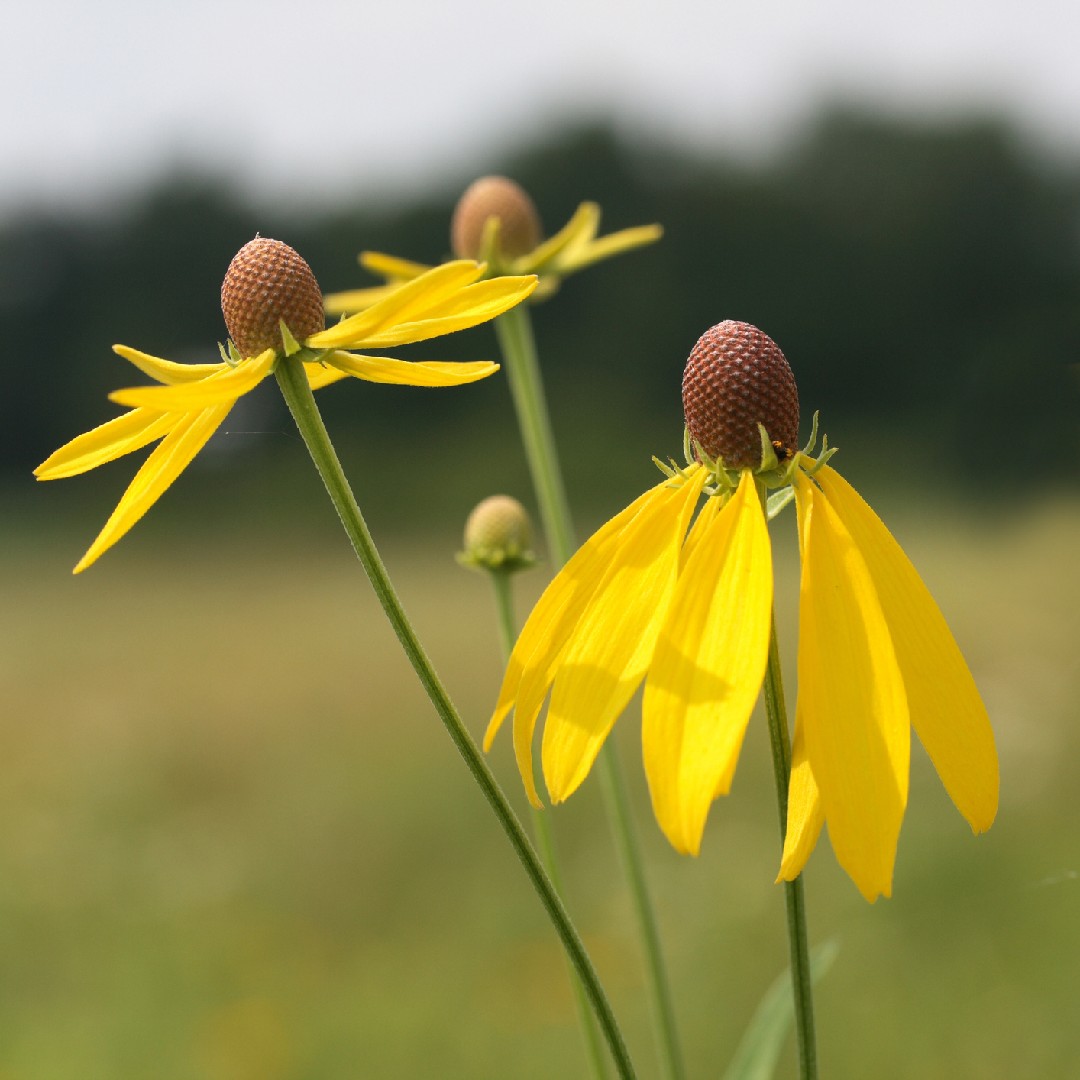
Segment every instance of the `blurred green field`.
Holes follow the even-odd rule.
[[[549,1078],[585,1075],[561,954],[514,858],[414,679],[328,511],[244,531],[199,513],[191,485],[181,493],[196,519],[181,535],[150,519],[85,576],[68,574],[107,507],[63,530],[26,519],[3,534],[0,759],[0,1075],[1,1080],[333,1080],[358,1077]],[[866,906],[822,842],[806,873],[812,940],[838,939],[840,956],[816,995],[823,1077],[1014,1078],[1075,1076],[1080,1053],[1075,980],[1080,942],[1080,809],[1076,798],[1080,501],[1054,501],[978,513],[880,500],[867,490],[928,580],[966,652],[994,720],[1002,762],[1002,809],[991,833],[974,840],[917,751],[893,899]],[[786,962],[775,809],[763,716],[755,716],[732,796],[715,806],[699,860],[676,857],[653,824],[641,781],[636,703],[617,727],[667,947],[691,1078],[718,1077],[759,997]],[[474,733],[481,731],[501,673],[486,581],[454,566],[454,527],[394,543],[373,523],[408,608]],[[643,1077],[656,1076],[633,931],[594,780],[554,815],[574,912],[610,990]],[[784,522],[779,588],[782,640],[794,644],[792,523]],[[500,740],[492,762],[521,807],[508,740]],[[522,607],[544,584],[541,570],[520,581]]]

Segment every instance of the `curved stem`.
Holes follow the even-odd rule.
[[[275,371],[278,384],[357,555],[408,658],[455,745],[496,816],[539,897],[574,968],[582,982],[616,1064],[619,1076],[631,1080],[635,1075],[627,1050],[601,983],[575,927],[521,825],[456,710],[414,632],[395,591],[324,426],[299,357],[278,360]]]
[[[577,546],[543,388],[527,304],[520,304],[494,320],[551,558],[556,570],[566,563]],[[606,741],[598,757],[606,807],[633,903],[646,970],[646,977],[664,1080],[683,1080],[684,1072],[671,999],[654,912],[647,886],[622,774],[612,743]]]
[[[803,883],[801,875],[793,881],[785,882],[785,894],[799,1064],[800,1080],[816,1080],[817,1070],[811,975]],[[764,685],[764,693],[776,783],[782,842],[786,836],[791,750],[774,616],[771,621],[768,661]]]
[[[591,1075],[596,1080],[605,1080],[607,1072],[595,1018],[590,1009],[585,989],[575,971],[571,968],[570,977]],[[501,645],[504,665],[508,660],[516,638],[517,629],[513,611],[512,588],[512,573],[502,570],[494,570],[489,573],[495,592]],[[564,892],[558,865],[553,833],[548,816],[545,812],[530,806],[531,819],[544,867],[560,895]]]

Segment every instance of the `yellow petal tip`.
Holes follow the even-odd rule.
[[[887,899],[891,898],[892,885],[891,881],[883,886],[873,886],[865,888],[856,881],[856,885],[864,899],[871,904],[875,904],[879,898],[883,898]]]

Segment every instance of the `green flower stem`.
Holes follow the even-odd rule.
[[[404,612],[332,445],[300,361],[302,355],[280,359],[275,368],[277,382],[358,557],[409,660],[454,743],[495,814],[532,883],[589,998],[621,1078],[634,1080],[635,1072],[610,1005],[589,956],[561,900],[517,818],[445,690]]]
[[[812,986],[803,883],[801,875],[793,881],[785,882],[785,893],[799,1065],[800,1080],[816,1080],[818,1075],[816,1059],[816,1040],[813,1015]],[[791,753],[789,730],[785,703],[774,616],[771,621],[768,661],[764,685],[764,693],[776,783],[782,843],[786,836]]]
[[[576,541],[548,413],[527,304],[520,304],[494,320],[550,554],[556,570],[563,566],[574,552]],[[655,916],[645,880],[643,865],[632,822],[624,780],[613,746],[606,741],[597,758],[607,810],[635,911],[646,970],[646,976],[664,1080],[682,1080],[685,1076]]]
[[[503,663],[507,663],[516,639],[516,621],[514,615],[511,583],[513,574],[504,570],[491,570],[488,575],[492,582],[496,599],[497,619]]]
[[[685,1072],[675,1021],[675,1015],[657,926],[645,877],[643,864],[635,835],[626,787],[614,746],[606,743],[597,758],[603,792],[617,847],[632,899],[645,958],[647,979],[663,1080],[683,1080]]]
[[[541,520],[551,558],[557,569],[568,561],[576,547],[571,517],[547,406],[527,304],[519,304],[494,320],[494,325],[507,370],[507,375],[529,468],[539,505]]]
[[[571,968],[570,976],[591,1075],[596,1080],[605,1080],[607,1073],[599,1032],[582,983],[576,972]],[[495,592],[501,646],[504,664],[508,661],[515,641],[517,631],[512,598],[512,573],[498,569],[488,572]],[[564,893],[549,816],[542,811],[530,806],[532,823],[545,870],[560,895]]]

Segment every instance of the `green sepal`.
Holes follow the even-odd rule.
[[[687,474],[687,469],[678,465],[671,457],[666,464],[653,454],[652,459],[654,464],[672,483],[666,486],[673,488],[681,487],[689,478]],[[712,488],[704,487],[703,492],[709,495],[716,493]]]
[[[790,485],[776,491],[768,497],[766,504],[766,510],[767,520],[772,521],[794,498],[794,488]]]
[[[779,463],[774,446],[764,426],[758,422],[758,427],[762,453],[761,464],[755,472],[758,475],[767,474],[777,469]]]
[[[457,562],[464,567],[496,573],[512,573],[530,569],[536,565],[538,560],[535,554],[530,550],[511,548],[478,548],[471,551],[462,551],[455,555]]]
[[[295,338],[283,319],[279,319],[279,328],[286,356],[293,356],[301,350],[302,346]]]
[[[820,413],[816,409],[812,417],[812,423],[810,435],[807,443],[801,452],[810,456],[813,452],[818,438],[819,420]]]
[[[487,265],[487,272],[483,277],[496,277],[505,273],[504,264],[501,254],[499,236],[501,225],[501,219],[496,216],[490,216],[485,221],[481,236],[481,240],[476,261]]]
[[[233,369],[243,362],[244,358],[240,354],[233,341],[230,338],[225,345],[218,343],[219,353],[224,363]]]
[[[818,436],[819,422],[819,412],[814,412],[810,437],[803,449],[795,454],[788,468],[789,477],[796,467],[800,469],[807,475],[811,477],[834,456],[838,448],[829,446],[827,435],[822,435],[822,443],[820,452],[814,456]]]
[[[651,459],[655,466],[669,479],[675,479],[678,474],[678,467],[673,460],[669,460],[671,464],[666,464],[654,454]]]

